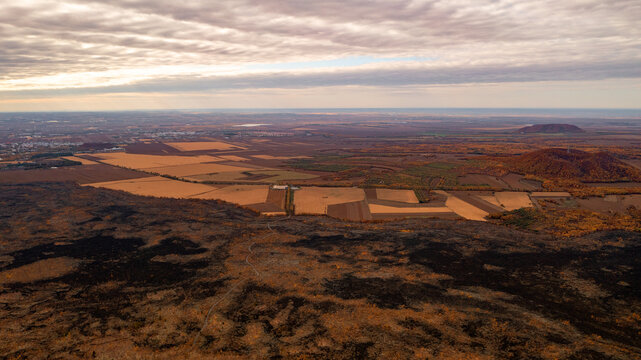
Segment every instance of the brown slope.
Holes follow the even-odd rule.
[[[578,150],[571,150],[552,148],[530,152],[514,158],[508,159],[506,162],[514,172],[550,178],[576,179],[583,181],[605,182],[616,181],[637,181],[641,179],[641,171],[617,159],[605,152],[591,153]]]

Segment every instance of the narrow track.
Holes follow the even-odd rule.
[[[237,281],[235,285],[230,288],[224,295],[212,304],[207,313],[200,330],[196,335],[193,340],[191,349],[193,350],[199,337],[207,326],[209,322],[210,317],[215,307],[228,297],[241,283],[243,283],[246,278],[242,278]],[[262,279],[262,275],[250,261],[250,257],[255,254],[251,248],[256,244],[256,240],[262,240],[279,233],[272,229],[271,225],[278,222],[291,218],[291,215],[287,216],[287,217],[279,219],[267,224],[267,227],[271,232],[254,239],[248,247],[249,254],[245,258],[246,264],[250,266],[253,270],[258,278]]]

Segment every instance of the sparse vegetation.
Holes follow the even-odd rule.
[[[426,219],[381,223],[348,223],[324,217],[295,217],[274,221],[226,204],[209,201],[147,198],[114,191],[52,183],[39,185],[1,186],[0,206],[11,211],[12,217],[0,217],[0,277],[41,261],[56,261],[66,255],[65,267],[40,277],[38,282],[0,283],[0,354],[7,358],[57,356],[112,358],[152,356],[182,358],[243,357],[321,358],[468,357],[566,359],[592,357],[630,358],[638,356],[640,323],[638,232],[613,231],[555,241],[549,235],[528,233],[488,224]],[[532,218],[541,215],[530,209],[511,212],[515,226],[530,227]]]
[[[628,209],[627,213],[608,215],[595,212],[583,209],[561,206],[556,208],[548,208],[543,211],[531,208],[519,209],[504,213],[491,215],[490,219],[505,225],[521,229],[546,232],[565,237],[574,236],[580,236],[600,231],[623,230],[641,232],[641,220],[635,207]]]
[[[331,172],[339,172],[351,169],[353,167],[345,164],[332,164],[324,163],[324,161],[331,161],[328,157],[324,157],[319,159],[296,159],[290,162],[289,166],[293,168],[312,171]]]
[[[522,208],[514,210],[505,212],[506,213],[498,213],[490,214],[490,219],[500,220],[503,224],[521,229],[530,229],[534,226],[541,222],[545,218],[542,213],[538,210],[534,208]]]
[[[0,170],[4,169],[9,170],[13,170],[18,169],[25,170],[44,169],[61,167],[70,166],[75,166],[82,165],[81,162],[65,159],[54,159],[50,160],[40,160],[32,162],[21,162],[6,164],[4,167],[0,167]]]

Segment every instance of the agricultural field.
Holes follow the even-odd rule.
[[[83,165],[93,165],[98,164],[100,163],[90,160],[80,157],[76,156],[66,156],[61,158],[66,159],[68,159],[67,160],[80,162]]]
[[[204,174],[208,175],[211,174],[213,175],[221,173],[238,173],[252,170],[252,168],[216,163],[198,163],[196,164],[191,164],[157,167],[145,168],[144,171],[179,177],[186,177],[194,175]]]
[[[509,211],[527,207],[532,207],[533,205],[529,196],[528,193],[522,192],[497,192],[494,194],[498,203],[504,208]]]
[[[266,175],[265,181],[275,182],[301,180],[317,178],[318,175],[309,174],[300,172],[289,171],[285,170],[253,170],[248,172],[252,175]]]
[[[536,181],[532,180],[525,179],[522,175],[510,173],[501,178],[503,181],[509,185],[509,189],[515,190],[526,191],[535,191],[541,189],[541,183]]]
[[[318,215],[327,214],[327,206],[332,205],[365,200],[365,193],[363,189],[357,188],[342,188],[320,187],[304,187],[299,190],[296,190],[294,194],[294,204],[296,214],[316,214]]]
[[[269,190],[270,190],[268,185],[233,185],[229,186],[225,186],[195,195],[190,198],[223,200],[224,201],[240,205],[247,205],[251,204],[264,203],[267,201]]]
[[[568,192],[555,192],[551,191],[547,192],[542,192],[538,191],[540,192],[534,192],[530,193],[530,197],[532,198],[539,199],[557,199],[570,198],[573,196]]]
[[[214,150],[218,151],[227,150],[242,150],[246,148],[236,145],[230,144],[225,142],[217,141],[209,141],[207,142],[169,142],[165,144],[170,146],[180,151],[186,152],[195,151],[205,151]]]
[[[641,209],[641,195],[637,194],[635,195],[607,195],[603,197],[590,197],[583,199],[575,199],[578,207],[601,213],[605,213],[607,214],[612,213],[625,214],[630,207],[634,207],[637,209]]]
[[[370,211],[374,214],[421,214],[442,213],[446,213],[453,212],[450,208],[446,207],[430,207],[426,206],[416,207],[400,207],[384,205],[376,204],[369,204]]]
[[[460,199],[460,198],[443,191],[436,191],[439,193],[447,197],[446,199],[445,206],[458,215],[466,219],[471,220],[482,221],[486,221],[486,217],[489,213],[467,202]]]
[[[496,198],[494,192],[480,191],[450,191],[449,194],[454,196],[461,200],[466,202],[471,205],[481,210],[491,214],[494,213],[507,211],[500,204]]]
[[[360,201],[356,201],[334,204],[327,205],[327,215],[338,219],[353,221],[364,221],[373,219],[373,214],[371,213],[367,203],[364,199]]]
[[[254,204],[262,204],[268,202],[268,194],[270,190],[268,185],[242,185],[216,186],[179,181],[158,176],[148,177],[135,179],[85,184],[88,186],[125,191],[136,195],[158,197],[185,199],[191,198],[196,199],[219,200],[242,206]],[[280,207],[276,206],[275,210],[281,211],[285,210]],[[267,207],[266,210],[274,210],[274,207]],[[261,211],[260,207],[257,211]]]
[[[246,161],[250,160],[248,158],[234,155],[218,155],[219,158],[230,161]]]
[[[267,184],[295,184],[304,188],[295,192],[293,203],[297,214],[326,214],[350,220],[391,219],[393,214],[423,216],[428,213],[438,217],[449,218],[459,216],[469,220],[483,220],[489,214],[534,206],[532,199],[555,201],[568,198],[563,204],[589,210],[593,208],[615,212],[622,211],[623,202],[598,200],[571,202],[574,192],[548,191],[549,185],[535,176],[526,176],[512,172],[503,158],[445,153],[424,153],[413,151],[410,145],[404,154],[400,148],[389,146],[399,152],[386,151],[382,148],[361,148],[321,153],[307,152],[294,156],[292,147],[303,149],[303,143],[294,141],[283,142],[279,139],[249,139],[241,142],[243,146],[237,146],[231,141],[183,141],[163,142],[148,141],[132,144],[132,150],[144,153],[120,152],[102,152],[64,157],[86,164],[65,169],[45,169],[40,173],[3,171],[0,182],[22,182],[31,180],[32,174],[43,180],[69,180],[84,184],[116,182],[107,186],[119,186],[134,193],[155,196],[165,192],[160,181],[156,187],[144,189],[134,181],[117,183],[122,180],[150,177],[157,174],[181,181],[172,184],[177,187],[175,197],[190,197],[193,185],[207,185],[206,198],[230,201],[263,213],[280,214],[287,211],[285,205],[276,205],[266,201]],[[583,184],[600,192],[616,188],[633,191],[635,182]],[[253,185],[261,184],[255,189],[241,188],[222,190],[228,186]],[[235,200],[227,191],[237,195],[247,194],[246,199]],[[198,152],[194,155],[181,154],[181,152]],[[443,200],[433,200],[435,196],[441,196]],[[321,146],[305,143],[306,147]]]
[[[268,168],[258,168],[252,167],[234,171],[225,171],[210,173],[191,175],[186,178],[190,180],[202,182],[226,182],[249,183],[259,182],[260,183],[277,183],[300,180],[317,178],[319,176],[315,175],[285,170],[272,170]]]
[[[376,193],[376,199],[381,200],[395,201],[407,203],[419,203],[419,202],[414,191],[410,190],[381,189],[375,189]]]
[[[132,154],[119,152],[113,153],[99,153],[90,155],[93,158],[97,158],[102,162],[108,164],[127,168],[138,169],[145,169],[157,167],[164,167],[181,165],[205,163],[221,161],[220,158],[208,155],[184,156],[169,155],[165,156],[161,155]]]
[[[208,185],[191,183],[187,183],[158,176],[147,177],[135,179],[114,181],[86,184],[86,186],[105,188],[115,190],[122,190],[133,194],[145,196],[175,198],[188,198],[200,194],[209,192],[217,188]]]
[[[499,208],[502,208],[501,203],[497,200],[496,196],[492,194],[493,195],[477,195],[478,198],[482,200]]]
[[[499,178],[492,176],[488,175],[476,174],[467,174],[458,178],[458,184],[464,185],[487,186],[491,188],[508,189],[511,188],[506,182]]]
[[[259,154],[261,155],[251,155],[251,157],[252,157],[265,160],[284,160],[297,159],[310,158],[307,156],[276,156],[264,154]]]
[[[268,176],[253,176],[247,171],[233,171],[229,172],[215,173],[205,174],[201,174],[191,175],[185,178],[185,179],[198,182],[209,182],[213,183],[220,182],[224,183],[235,182],[242,183],[261,182]]]
[[[144,173],[102,164],[90,165],[71,166],[58,168],[23,170],[16,170],[2,171],[0,174],[0,183],[12,183],[51,182],[73,182],[82,184],[140,178],[150,176]]]
[[[509,211],[534,206],[528,193],[524,192],[512,192],[508,191],[502,192],[495,192],[490,194],[484,193],[479,193],[475,195],[473,192],[460,192],[453,192],[458,196],[467,201],[488,212],[494,212]],[[556,195],[556,193],[538,193],[542,196],[546,196],[542,194],[549,194],[548,196]]]
[[[246,158],[230,155],[213,156],[209,155],[182,156],[168,155],[155,155],[120,153],[103,153],[101,154],[92,154],[92,158],[98,159],[102,162],[113,165],[140,170],[148,173],[172,176],[198,182],[236,182],[241,183],[264,182],[279,183],[277,182],[311,179],[319,176],[315,175],[287,170],[280,170],[257,165],[252,165],[248,163]],[[245,161],[241,163],[232,161],[238,159]]]

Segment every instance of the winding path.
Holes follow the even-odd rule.
[[[228,297],[228,296],[246,279],[242,278],[237,281],[235,285],[230,288],[223,296],[213,303],[209,309],[201,327],[201,328],[194,338],[192,344],[192,351],[195,346],[198,339],[204,330],[207,326],[209,322],[210,317],[215,307]],[[271,225],[277,222],[285,220],[291,218],[291,215],[287,216],[287,217],[279,219],[267,224],[267,228],[271,231],[269,233],[265,234],[258,238],[255,238],[248,247],[249,254],[245,258],[246,264],[250,266],[253,270],[258,278],[262,279],[262,275],[250,261],[250,257],[255,254],[253,253],[252,246],[256,244],[256,240],[261,240],[265,239],[270,236],[276,235],[279,233],[272,229]]]

